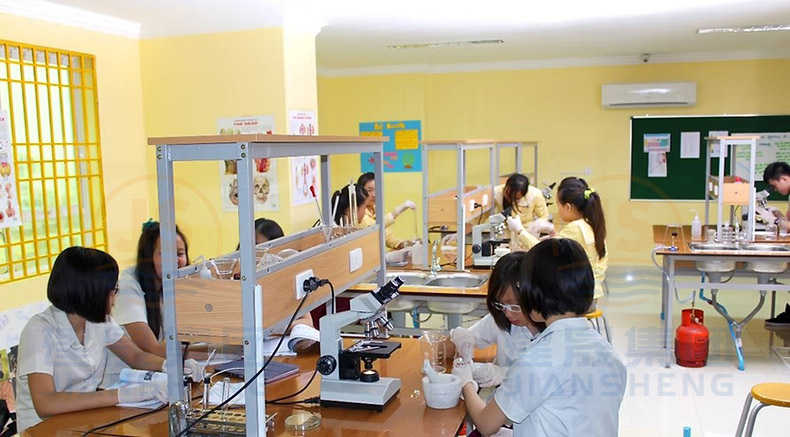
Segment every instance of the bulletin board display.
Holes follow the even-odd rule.
[[[410,120],[408,121],[387,121],[365,122],[358,123],[360,136],[384,136],[390,139],[384,143],[383,163],[384,172],[422,172],[420,140],[422,141],[421,120]],[[361,170],[363,172],[373,172],[373,154],[364,152],[361,156]]]
[[[746,134],[757,134],[762,136],[757,145],[756,176],[758,190],[763,189],[762,172],[768,164],[775,161],[790,161],[790,115],[724,115],[720,116],[685,116],[631,117],[631,161],[630,200],[690,200],[703,201],[705,197],[706,165],[706,137],[712,136]],[[736,163],[748,163],[748,158],[742,159],[747,151],[738,147]],[[711,166],[714,173],[718,173],[719,157],[711,157]],[[742,177],[748,176],[748,169],[745,175],[739,165],[735,173]],[[730,157],[726,156],[725,167],[729,176]],[[770,199],[779,200],[787,198],[774,193]]]

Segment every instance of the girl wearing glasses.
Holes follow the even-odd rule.
[[[490,277],[486,301],[489,313],[469,329],[461,327],[452,329],[448,346],[452,355],[454,348],[466,362],[470,362],[475,348],[482,349],[496,343],[497,353],[494,363],[476,364],[473,371],[474,380],[482,387],[498,386],[502,381],[507,370],[526,346],[528,346],[543,324],[536,324],[523,313],[516,297],[519,278],[519,267],[525,256],[526,252],[514,252],[504,256],[496,263]]]
[[[116,261],[108,254],[99,250],[81,247],[69,247],[59,254],[53,265],[47,285],[47,297],[51,304],[46,310],[33,316],[27,323],[20,336],[18,368],[19,377],[17,407],[19,433],[52,415],[90,409],[157,399],[167,403],[167,385],[151,382],[110,390],[98,391],[110,351],[130,367],[145,370],[161,370],[165,359],[140,350],[109,315],[117,290],[119,271]]]
[[[609,437],[618,435],[619,408],[624,394],[627,376],[626,367],[608,342],[590,326],[584,316],[592,302],[595,284],[592,268],[583,247],[576,241],[562,238],[543,241],[527,252],[521,265],[519,287],[515,294],[523,316],[546,324],[546,328],[521,352],[509,368],[501,385],[487,403],[480,398],[470,365],[454,367],[453,373],[462,380],[462,396],[465,401],[467,412],[480,433],[487,435],[497,432],[506,421],[513,422],[513,437],[542,436],[574,436]]]

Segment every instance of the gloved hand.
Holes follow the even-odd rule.
[[[460,395],[461,399],[464,399],[463,392],[463,387],[469,384],[473,384],[475,391],[478,391],[479,387],[477,382],[474,380],[472,370],[473,364],[469,362],[469,364],[461,366],[453,366],[452,374],[460,378],[462,390]]]
[[[516,233],[520,233],[524,228],[520,218],[518,217],[508,217],[507,220],[506,219],[509,230]]]
[[[412,247],[404,247],[406,248],[391,251],[385,254],[386,263],[391,264],[407,262],[411,259],[412,251]]]
[[[471,363],[472,361],[474,350],[476,346],[476,337],[468,328],[458,327],[451,330],[450,335],[450,339],[456,347],[459,356],[467,363]]]
[[[395,208],[394,213],[395,217],[401,214],[407,210],[408,209],[414,210],[416,209],[416,205],[413,201],[409,200],[407,200]]]
[[[183,372],[185,377],[191,377],[193,381],[198,382],[202,381],[205,375],[205,365],[202,365],[193,359],[188,359],[184,361],[184,365]],[[163,360],[162,372],[167,373],[167,360]]]
[[[777,208],[773,207],[767,207],[768,211],[772,213],[775,217],[780,218],[784,218],[784,213],[783,215],[782,211]]]
[[[506,374],[505,370],[498,366],[492,363],[485,363],[474,367],[473,372],[473,379],[482,387],[494,387],[501,384]]]
[[[146,401],[154,399],[166,404],[168,402],[167,391],[167,384],[164,382],[146,382],[144,383],[134,384],[118,388],[118,404],[134,403]]]
[[[769,210],[764,208],[759,207],[755,207],[755,211],[766,224],[772,224],[775,222],[776,218]]]
[[[531,222],[527,226],[527,232],[531,234],[536,237],[540,237],[541,234],[550,234],[554,229],[554,225],[547,220],[539,218]]]
[[[457,242],[456,241],[457,237],[457,233],[451,233],[453,234],[448,234],[442,237],[440,245],[443,246],[447,246],[452,245]]]

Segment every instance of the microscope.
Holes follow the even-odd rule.
[[[322,375],[320,394],[320,405],[325,406],[335,406],[382,411],[385,405],[400,391],[401,379],[382,377],[373,368],[373,362],[377,359],[388,359],[393,352],[402,346],[397,342],[379,340],[378,336],[394,328],[387,317],[386,304],[399,295],[398,290],[403,283],[401,277],[396,277],[375,291],[353,298],[350,303],[350,310],[322,317],[320,323],[320,347],[321,355],[317,363],[317,369]],[[365,338],[344,350],[340,332],[342,327],[360,321],[365,325]],[[364,369],[360,369],[360,364],[364,362]]]
[[[473,226],[472,231],[472,241],[473,263],[474,267],[490,267],[497,263],[498,257],[495,253],[496,248],[501,245],[509,243],[509,238],[505,238],[507,227],[506,218],[511,215],[512,208],[508,207],[502,212],[489,216],[488,223]]]

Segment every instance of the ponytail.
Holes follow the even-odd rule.
[[[333,193],[331,201],[331,208],[335,211],[333,219],[336,225],[340,225],[341,218],[345,216],[347,211],[351,206],[349,191],[349,186],[345,186],[340,190],[338,190]],[[362,185],[354,184],[357,204],[359,206],[363,205],[369,196],[366,190],[362,188]]]
[[[594,235],[596,251],[600,259],[606,255],[606,247],[605,243],[606,233],[605,219],[602,205],[600,197],[594,188],[590,187],[583,178],[570,177],[563,180],[558,188],[558,201],[564,204],[570,203],[581,213],[584,220],[592,227]]]

